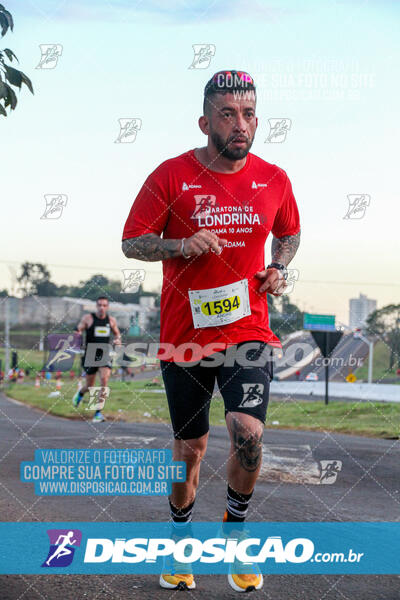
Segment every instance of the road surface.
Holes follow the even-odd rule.
[[[367,360],[369,348],[362,340],[355,338],[353,334],[345,334],[341,339],[332,353],[329,370],[329,381],[345,382],[349,372],[354,372],[360,366],[361,362]],[[300,361],[313,349],[318,347],[310,332],[304,331],[301,335],[284,344],[284,355],[288,356],[290,360],[290,364],[277,365],[275,369],[275,375],[277,375],[282,371],[287,370],[288,366],[294,366],[294,360]],[[313,360],[307,365],[299,369],[301,371],[299,380],[303,381],[309,373],[316,373],[320,381],[325,381],[325,367],[320,364],[323,358],[320,353],[317,358]],[[294,373],[283,379],[286,381],[294,381],[298,379]],[[296,355],[294,348],[298,349]]]
[[[399,479],[400,441],[367,438],[323,433],[266,430],[264,437],[264,466],[252,500],[248,521],[394,521],[400,518],[400,484]],[[113,423],[92,424],[88,421],[73,421],[57,418],[7,399],[0,395],[0,508],[3,521],[163,521],[168,519],[166,497],[136,497],[131,499],[122,497],[39,497],[34,495],[33,484],[19,482],[19,465],[22,460],[32,460],[36,448],[121,448],[138,447],[171,448],[171,430],[169,425]],[[160,598],[171,600],[177,593],[159,589],[156,576],[120,575],[114,576],[2,575],[0,579],[0,600],[119,600]],[[400,576],[311,576],[265,576],[264,589],[254,593],[253,597],[277,600],[400,600]],[[228,439],[225,427],[212,427],[206,457],[202,464],[199,488],[194,511],[194,520],[213,521],[221,519],[225,508],[226,485],[225,462],[228,450]],[[197,589],[187,593],[189,598],[226,599],[235,597],[224,575],[196,576]],[[319,460],[342,460],[342,469],[335,484],[322,486],[319,482]]]

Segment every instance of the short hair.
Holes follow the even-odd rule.
[[[253,79],[247,72],[234,70],[226,71],[226,70],[215,73],[207,83],[204,89],[203,111],[205,115],[210,103],[210,97],[216,94],[224,94],[235,92],[245,92],[254,91],[256,97],[256,87]]]
[[[106,300],[109,304],[109,299],[105,296],[100,296],[96,299],[96,303],[100,300]]]

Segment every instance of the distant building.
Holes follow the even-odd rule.
[[[362,328],[366,323],[368,317],[375,309],[376,311],[377,304],[376,300],[369,299],[364,295],[360,293],[359,298],[350,299],[349,304],[349,324],[350,328]]]
[[[8,308],[10,325],[43,325],[53,329],[63,324],[76,326],[84,313],[96,311],[96,302],[88,299],[64,297],[50,297],[30,296],[22,298],[8,298]],[[155,296],[144,296],[139,298],[139,304],[125,304],[114,302],[109,303],[109,313],[116,318],[120,329],[129,329],[133,322],[139,327],[141,332],[147,332],[151,318],[158,311],[155,307]],[[5,317],[5,302],[0,302],[0,323],[4,323]]]

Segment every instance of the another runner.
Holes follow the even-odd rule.
[[[174,460],[185,460],[187,467],[187,481],[174,484],[169,501],[172,520],[178,529],[191,521],[202,458],[206,451],[209,428],[209,409],[216,379],[224,400],[226,422],[231,441],[231,450],[227,465],[227,501],[223,522],[243,523],[261,466],[263,433],[272,375],[272,349],[282,345],[269,327],[267,292],[280,297],[286,286],[287,266],[295,255],[300,241],[299,213],[288,176],[284,170],[250,153],[257,126],[255,85],[251,75],[238,71],[222,71],[215,74],[206,85],[204,93],[204,113],[199,120],[200,129],[208,138],[207,146],[190,150],[159,165],[147,179],[134,202],[124,228],[122,248],[126,257],[146,261],[163,261],[163,282],[161,302],[160,360],[174,434]],[[253,565],[246,574],[231,572],[228,579],[233,589],[242,592],[262,588],[263,576]],[[173,570],[172,564],[160,577],[160,585],[166,588],[193,589],[195,585],[193,574]],[[265,268],[264,246],[269,233],[272,233],[272,262]]]
[[[114,336],[114,345],[121,345],[121,336],[115,318],[107,314],[109,306],[109,302],[107,298],[102,296],[97,299],[96,304],[96,313],[87,314],[83,316],[77,328],[78,333],[86,332],[85,352],[82,358],[82,367],[86,374],[86,383],[75,395],[73,399],[73,405],[77,408],[84,395],[89,389],[95,385],[96,373],[100,371],[100,384],[101,388],[97,398],[99,405],[104,404],[107,394],[107,386],[112,367],[111,362],[105,366],[86,365],[87,361],[88,344],[102,343],[109,344],[112,332]],[[105,418],[100,409],[97,409],[92,420],[94,422],[103,422]],[[100,350],[96,352],[95,359],[100,357],[102,353]]]

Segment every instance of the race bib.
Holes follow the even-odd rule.
[[[218,287],[200,290],[188,290],[189,298],[191,307],[194,326],[196,328],[221,326],[232,323],[242,318],[251,314],[247,278],[233,283]]]
[[[108,337],[110,334],[110,325],[108,324],[104,326],[95,326],[94,331],[95,338],[96,337]]]

